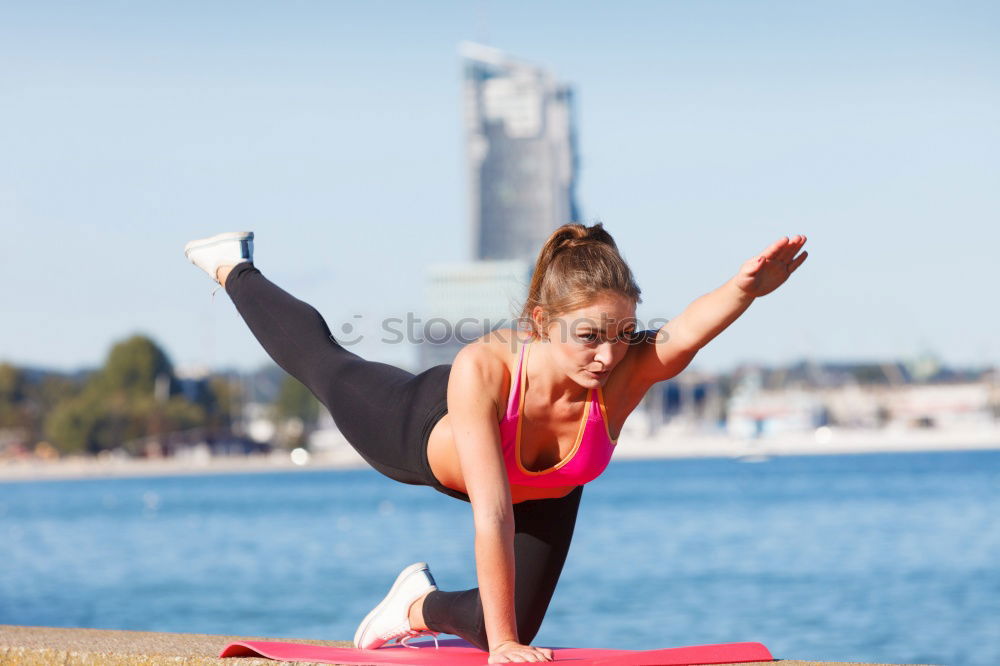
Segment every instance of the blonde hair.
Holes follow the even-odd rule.
[[[552,318],[587,305],[600,293],[608,291],[621,294],[636,304],[641,302],[641,292],[628,265],[622,257],[612,237],[603,227],[601,222],[588,227],[580,224],[565,224],[554,231],[544,244],[538,256],[526,300],[521,311],[521,321],[527,322],[534,337],[541,337],[541,332],[531,314],[539,305],[543,311],[543,329]]]

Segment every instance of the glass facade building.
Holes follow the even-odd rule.
[[[563,223],[580,221],[576,199],[577,161],[573,90],[539,67],[514,60],[494,48],[464,42],[460,50],[463,62],[463,98],[469,181],[469,210],[473,260],[534,260],[545,239]]]
[[[575,197],[577,162],[572,89],[541,68],[514,60],[494,48],[464,42],[460,48],[463,70],[463,104],[467,159],[470,251],[468,263],[430,265],[427,271],[428,324],[419,347],[418,365],[424,369],[440,363],[450,363],[462,346],[489,330],[512,325],[526,297],[534,263],[541,246],[556,227],[580,219]]]

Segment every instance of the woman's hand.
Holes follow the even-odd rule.
[[[747,294],[754,297],[764,296],[777,288],[787,280],[788,276],[802,264],[808,255],[807,251],[796,255],[806,242],[806,236],[797,235],[791,238],[783,238],[775,242],[761,254],[750,259],[742,266],[735,280],[736,285]]]
[[[537,662],[551,661],[553,657],[551,648],[538,648],[520,644],[514,641],[506,641],[499,644],[490,651],[488,663]]]

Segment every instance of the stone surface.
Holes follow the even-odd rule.
[[[245,640],[277,640],[337,647],[350,647],[350,641],[324,641],[304,639],[280,639],[261,637],[164,633],[116,630],[76,629],[0,625],[0,663],[11,666],[157,666],[165,665],[194,666],[274,666],[293,663],[254,658],[233,658],[223,659],[216,657],[228,643]],[[758,662],[754,663],[786,666],[892,666],[883,664],[866,664],[793,660],[782,659],[775,662]]]
[[[222,659],[216,657],[228,643],[241,640],[292,640],[260,637],[189,634],[110,630],[49,628],[0,625],[0,652],[3,656],[2,663],[20,666],[49,665],[58,664],[69,666],[100,666],[177,664],[194,666],[224,664],[238,664],[242,666],[274,666],[279,663],[289,663],[256,658]],[[322,641],[303,639],[293,639],[297,642],[340,647],[350,647],[349,641]]]

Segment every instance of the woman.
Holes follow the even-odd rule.
[[[439,591],[424,562],[403,569],[385,598],[362,620],[354,639],[356,647],[376,648],[391,640],[442,632],[458,635],[490,653],[489,663],[549,661],[551,650],[530,645],[539,628],[561,572],[571,540],[583,485],[599,475],[608,463],[624,421],[653,384],[679,374],[699,350],[748,309],[753,300],[776,289],[806,259],[804,235],[781,239],[747,262],[720,288],[695,300],[682,314],[656,331],[636,332],[635,309],[641,293],[626,262],[603,225],[567,224],[554,231],[539,254],[521,317],[527,330],[494,331],[461,349],[452,365],[440,365],[416,375],[390,365],[365,360],[338,344],[318,311],[269,282],[252,263],[252,231],[224,234],[187,243],[185,255],[225,288],[250,329],[276,363],[307,386],[328,409],[347,440],[376,470],[402,483],[425,485],[472,504],[478,588],[454,592]]]

